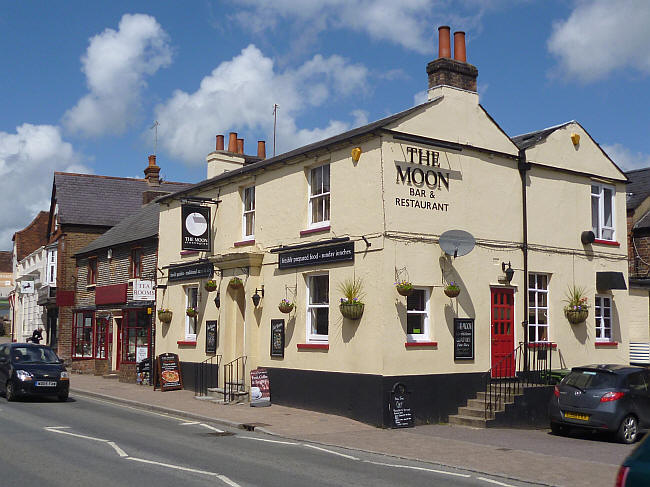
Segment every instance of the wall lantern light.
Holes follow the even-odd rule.
[[[261,285],[261,289],[255,289],[255,293],[252,297],[252,300],[255,307],[259,305],[261,299],[264,295],[264,285]],[[260,295],[259,293],[261,293],[261,297]]]
[[[220,301],[220,292],[217,292],[217,294],[214,300],[215,305],[218,310],[220,307],[221,302]]]
[[[571,133],[570,137],[574,146],[577,146],[579,143],[580,139],[580,135],[576,133]]]
[[[353,162],[356,163],[358,162],[362,153],[362,149],[360,147],[356,147],[352,149],[351,154]]]
[[[503,262],[501,263],[502,267],[502,271],[504,272],[508,285],[510,283],[514,275],[514,271],[511,266],[510,262],[507,263]]]

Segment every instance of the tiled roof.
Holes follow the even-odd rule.
[[[157,236],[158,235],[159,207],[158,203],[153,202],[142,207],[135,213],[124,219],[99,237],[87,246],[80,250],[76,255],[86,254],[101,249],[108,248]]]
[[[47,244],[47,233],[49,216],[49,212],[45,211],[41,211],[27,227],[15,233],[13,239],[15,243],[17,261],[20,261],[38,248]]]
[[[175,192],[191,186],[190,184],[173,182],[162,182],[159,187],[150,187],[145,179],[125,178],[69,173],[55,172],[54,179],[56,201],[58,205],[58,212],[59,224],[70,224],[112,227],[142,207],[142,194],[146,191],[154,191]]]
[[[626,172],[625,173],[629,180],[629,182],[626,188],[627,196],[627,206],[628,210],[637,208],[650,194],[650,168],[645,168]]]
[[[0,272],[8,273],[12,273],[13,269],[12,260],[12,251],[0,251]]]

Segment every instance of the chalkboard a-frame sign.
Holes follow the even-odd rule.
[[[474,359],[474,318],[454,318],[454,360],[470,360]]]
[[[162,392],[172,390],[183,389],[183,384],[178,355],[171,353],[166,353],[158,356],[157,362],[156,373],[157,377],[153,384],[159,384]]]

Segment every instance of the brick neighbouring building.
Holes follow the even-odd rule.
[[[151,156],[145,171],[146,179],[126,178],[59,172],[54,172],[54,177],[47,230],[48,243],[56,245],[57,278],[56,297],[54,302],[49,306],[48,313],[58,317],[56,325],[57,344],[56,352],[62,358],[69,362],[72,357],[72,332],[77,270],[76,253],[125,218],[139,211],[145,199],[151,200],[162,194],[183,189],[187,186],[182,183],[160,181],[158,176],[160,169],[156,164],[155,156]]]

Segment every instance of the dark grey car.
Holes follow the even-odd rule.
[[[581,367],[576,367],[555,387],[554,394],[549,404],[550,425],[554,434],[564,434],[567,429],[573,427],[604,431],[614,433],[619,441],[632,444],[638,437],[640,431],[650,428],[650,371],[644,368],[625,365],[590,365]]]

